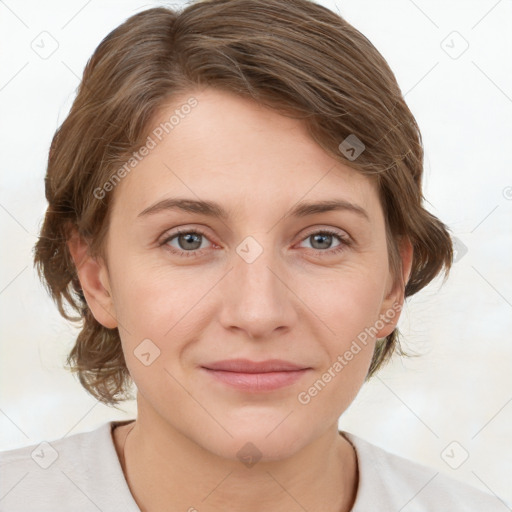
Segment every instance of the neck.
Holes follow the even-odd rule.
[[[298,452],[283,460],[260,461],[249,467],[236,460],[224,458],[205,450],[190,439],[165,424],[164,428],[157,422],[148,420],[140,415],[137,421],[114,430],[114,440],[125,476],[133,497],[142,511],[148,511],[168,509],[171,503],[173,510],[224,511],[244,510],[251,512],[263,510],[277,512],[301,508],[312,512],[316,511],[349,512],[355,500],[358,482],[357,461],[353,447],[338,431],[336,426]]]

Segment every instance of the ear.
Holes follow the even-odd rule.
[[[402,273],[393,281],[391,274],[390,272],[387,285],[388,290],[381,307],[379,319],[375,324],[385,324],[378,332],[376,338],[383,338],[389,335],[395,328],[398,322],[405,298],[405,286],[409,279],[411,271],[413,258],[413,248],[409,239],[405,237],[400,240],[399,247],[400,256],[402,264]]]
[[[116,317],[107,268],[105,262],[100,258],[94,258],[89,255],[89,244],[74,229],[67,243],[68,248],[73,259],[84,296],[93,315],[99,323],[108,328],[115,328],[118,324]]]

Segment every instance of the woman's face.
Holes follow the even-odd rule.
[[[138,416],[148,424],[173,429],[203,448],[221,456],[233,458],[248,441],[268,460],[288,456],[337,426],[337,421],[358,393],[369,368],[376,339],[390,334],[397,322],[402,299],[400,287],[393,287],[387,254],[384,218],[375,186],[367,178],[330,157],[309,137],[303,124],[229,93],[207,89],[187,96],[161,112],[152,125],[161,129],[149,134],[155,143],[113,190],[114,201],[106,248],[108,268],[101,266],[100,279],[108,293],[88,300],[97,319],[105,325],[118,326],[128,369],[138,389]],[[217,362],[236,359],[253,361],[284,360],[302,371],[265,373],[271,366],[251,375],[205,369]],[[161,127],[192,96],[198,101],[195,107],[182,109],[167,134]],[[340,202],[336,209],[305,206],[327,202]]]

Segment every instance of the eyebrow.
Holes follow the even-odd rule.
[[[227,220],[230,214],[219,204],[212,201],[204,200],[197,200],[182,198],[166,198],[148,207],[138,214],[138,217],[143,217],[170,210],[178,210],[190,213],[197,213],[216,218]],[[360,206],[342,199],[332,199],[314,202],[302,202],[297,204],[286,216],[303,217],[310,215],[332,211],[348,211],[356,214],[370,222],[369,214]]]

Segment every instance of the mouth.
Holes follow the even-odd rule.
[[[258,362],[242,359],[232,359],[207,364],[201,367],[204,372],[217,381],[234,388],[247,392],[258,392],[271,391],[291,385],[297,381],[307,373],[312,368],[286,361],[274,359]]]

